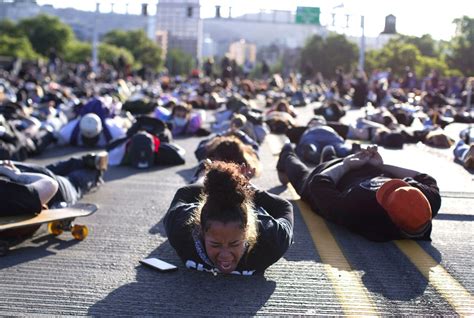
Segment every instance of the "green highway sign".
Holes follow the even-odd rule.
[[[297,24],[309,24],[320,25],[320,8],[318,7],[297,7],[295,22]]]

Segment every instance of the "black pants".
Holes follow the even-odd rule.
[[[311,202],[311,192],[308,185],[311,181],[312,177],[317,174],[329,167],[343,160],[342,158],[338,158],[327,161],[322,163],[318,165],[314,168],[307,167],[305,163],[293,152],[289,152],[282,154],[283,158],[280,159],[283,160],[284,173],[285,172],[291,184],[304,201]]]

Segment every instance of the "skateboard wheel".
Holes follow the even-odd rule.
[[[6,242],[0,241],[0,256],[4,256],[8,253],[9,249],[9,244]]]
[[[52,222],[48,223],[48,232],[51,234],[56,236],[61,234],[63,231],[62,226],[61,228],[61,223],[57,221]]]
[[[84,240],[88,235],[88,230],[87,226],[83,225],[74,225],[71,231],[73,237],[77,240]]]

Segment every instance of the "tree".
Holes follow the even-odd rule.
[[[83,63],[89,59],[91,59],[92,50],[92,46],[91,44],[87,42],[75,41],[70,41],[72,42],[68,43],[67,48],[64,55],[64,60],[68,62],[75,63]]]
[[[392,70],[392,74],[396,76],[403,76],[405,72],[405,67],[409,67],[414,70],[417,64],[420,57],[420,52],[416,46],[412,44],[407,44],[397,39],[392,39],[375,55],[378,62],[377,68],[389,68]]]
[[[18,24],[18,28],[27,36],[34,50],[38,53],[47,56],[50,50],[53,49],[60,55],[64,54],[68,42],[74,39],[74,34],[71,28],[67,25],[63,23],[56,17],[45,15],[38,15],[38,16],[28,19],[21,20]]]
[[[432,57],[439,57],[439,53],[437,51],[437,42],[429,34],[425,34],[420,37],[403,35],[398,35],[398,39],[402,42],[407,44],[411,44],[415,45],[418,49],[421,55]]]
[[[0,56],[16,57],[28,60],[33,60],[39,58],[38,54],[33,50],[29,41],[25,36],[19,37],[13,37],[6,35],[2,34],[0,37]]]
[[[324,41],[322,37],[318,35],[314,35],[313,37],[309,38],[301,52],[300,64],[300,68],[303,75],[307,77],[311,77],[312,76],[322,69],[321,56],[323,56],[324,45]]]
[[[325,39],[317,35],[309,38],[301,52],[300,59],[300,69],[304,76],[313,76],[316,72],[320,72],[325,76],[332,76],[337,67],[342,67],[345,71],[349,71],[357,64],[358,49],[356,45],[348,41],[344,35],[332,34]]]
[[[105,62],[112,65],[117,65],[118,60],[121,56],[124,60],[125,64],[130,65],[134,65],[134,58],[131,52],[124,48],[119,47],[106,43],[100,43],[98,49],[99,55],[99,59],[101,62]]]
[[[3,35],[7,35],[14,38],[16,37],[20,37],[25,36],[24,31],[19,28],[18,28],[17,24],[12,21],[8,19],[7,19],[0,21],[0,34]]]
[[[342,67],[346,71],[350,71],[357,65],[359,51],[357,45],[347,40],[347,38],[343,35],[335,34],[327,37],[326,42],[324,53],[326,59],[325,64],[326,68],[322,70],[329,74],[333,74],[336,67]]]
[[[418,62],[415,68],[415,73],[420,76],[425,76],[431,72],[433,70],[437,70],[441,76],[445,76],[450,75],[449,69],[447,64],[441,59],[431,57],[427,56],[421,56],[418,58]]]
[[[192,55],[186,53],[179,49],[169,49],[166,60],[165,65],[171,75],[179,75],[188,74],[191,72],[194,63]]]
[[[462,18],[453,20],[457,27],[457,35],[451,40],[451,53],[447,57],[448,66],[460,70],[465,76],[474,76],[474,19],[464,16]]]
[[[122,56],[126,64],[133,65],[134,61],[133,55],[129,51],[124,48],[120,48],[110,44],[106,43],[100,43],[98,49],[99,61],[107,63],[115,66],[120,56]],[[69,62],[76,63],[83,63],[88,60],[92,58],[92,47],[91,43],[78,41],[73,41],[68,44],[64,59]]]
[[[116,30],[112,30],[103,37],[103,42],[127,49],[133,56],[136,62],[140,63],[144,66],[151,68],[155,71],[159,70],[163,63],[161,55],[162,53],[161,49],[158,45],[148,38],[143,30],[126,31]]]

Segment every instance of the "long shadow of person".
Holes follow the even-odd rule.
[[[296,200],[289,201],[293,204],[294,214],[294,222],[293,243],[283,257],[289,261],[305,261],[312,260],[317,262],[321,262],[321,259],[317,252],[314,248],[308,248],[314,245],[313,244],[312,239],[298,206],[298,201]],[[278,195],[280,195],[287,190],[287,187],[283,185],[278,186],[274,187],[267,190],[269,192]]]
[[[428,287],[428,279],[430,270],[441,262],[442,257],[439,251],[427,241],[414,241],[408,240],[384,242],[372,242],[343,228],[333,224],[328,224],[346,258],[351,265],[352,270],[363,272],[362,283],[372,293],[383,296],[385,300],[393,301],[396,306],[398,301],[407,301],[416,299],[422,302],[429,303],[434,312],[441,312],[450,305],[441,300],[436,304],[432,304],[431,295],[425,292]],[[430,258],[432,262],[424,262],[423,266],[416,267],[407,255],[406,244],[411,245],[411,250],[418,250],[418,258]]]
[[[386,300],[393,301],[394,305],[399,301],[404,301],[416,299],[429,303],[429,293],[424,293],[428,287],[429,272],[432,268],[441,262],[441,254],[430,242],[420,241],[422,242],[409,241],[419,247],[419,251],[423,257],[430,257],[432,261],[426,263],[421,267],[417,268],[403,251],[401,246],[397,246],[396,242],[388,242],[382,243],[370,241],[359,235],[352,233],[345,228],[321,219],[320,221],[326,223],[332,235],[336,240],[341,251],[355,274],[362,273],[362,284],[375,295],[380,295]],[[348,270],[345,266],[338,262],[325,261],[314,244],[307,226],[303,218],[298,201],[292,201],[295,211],[294,219],[295,223],[294,243],[283,257],[290,261],[298,261],[311,260],[315,262],[322,263],[341,270]],[[440,309],[449,307],[446,302],[440,301],[435,307]],[[279,191],[275,188],[268,191],[272,192]]]
[[[251,316],[256,314],[268,300],[276,288],[276,282],[266,280],[265,276],[243,277],[231,275],[225,275],[214,276],[209,273],[203,273],[186,269],[183,265],[179,265],[179,270],[174,272],[162,272],[139,265],[136,269],[136,282],[131,283],[120,287],[89,308],[88,314],[92,316],[101,316],[113,314],[117,316],[181,316],[185,315],[202,316],[226,316],[230,314],[241,316]],[[176,254],[167,240],[147,257],[156,257],[175,264],[179,262]]]

